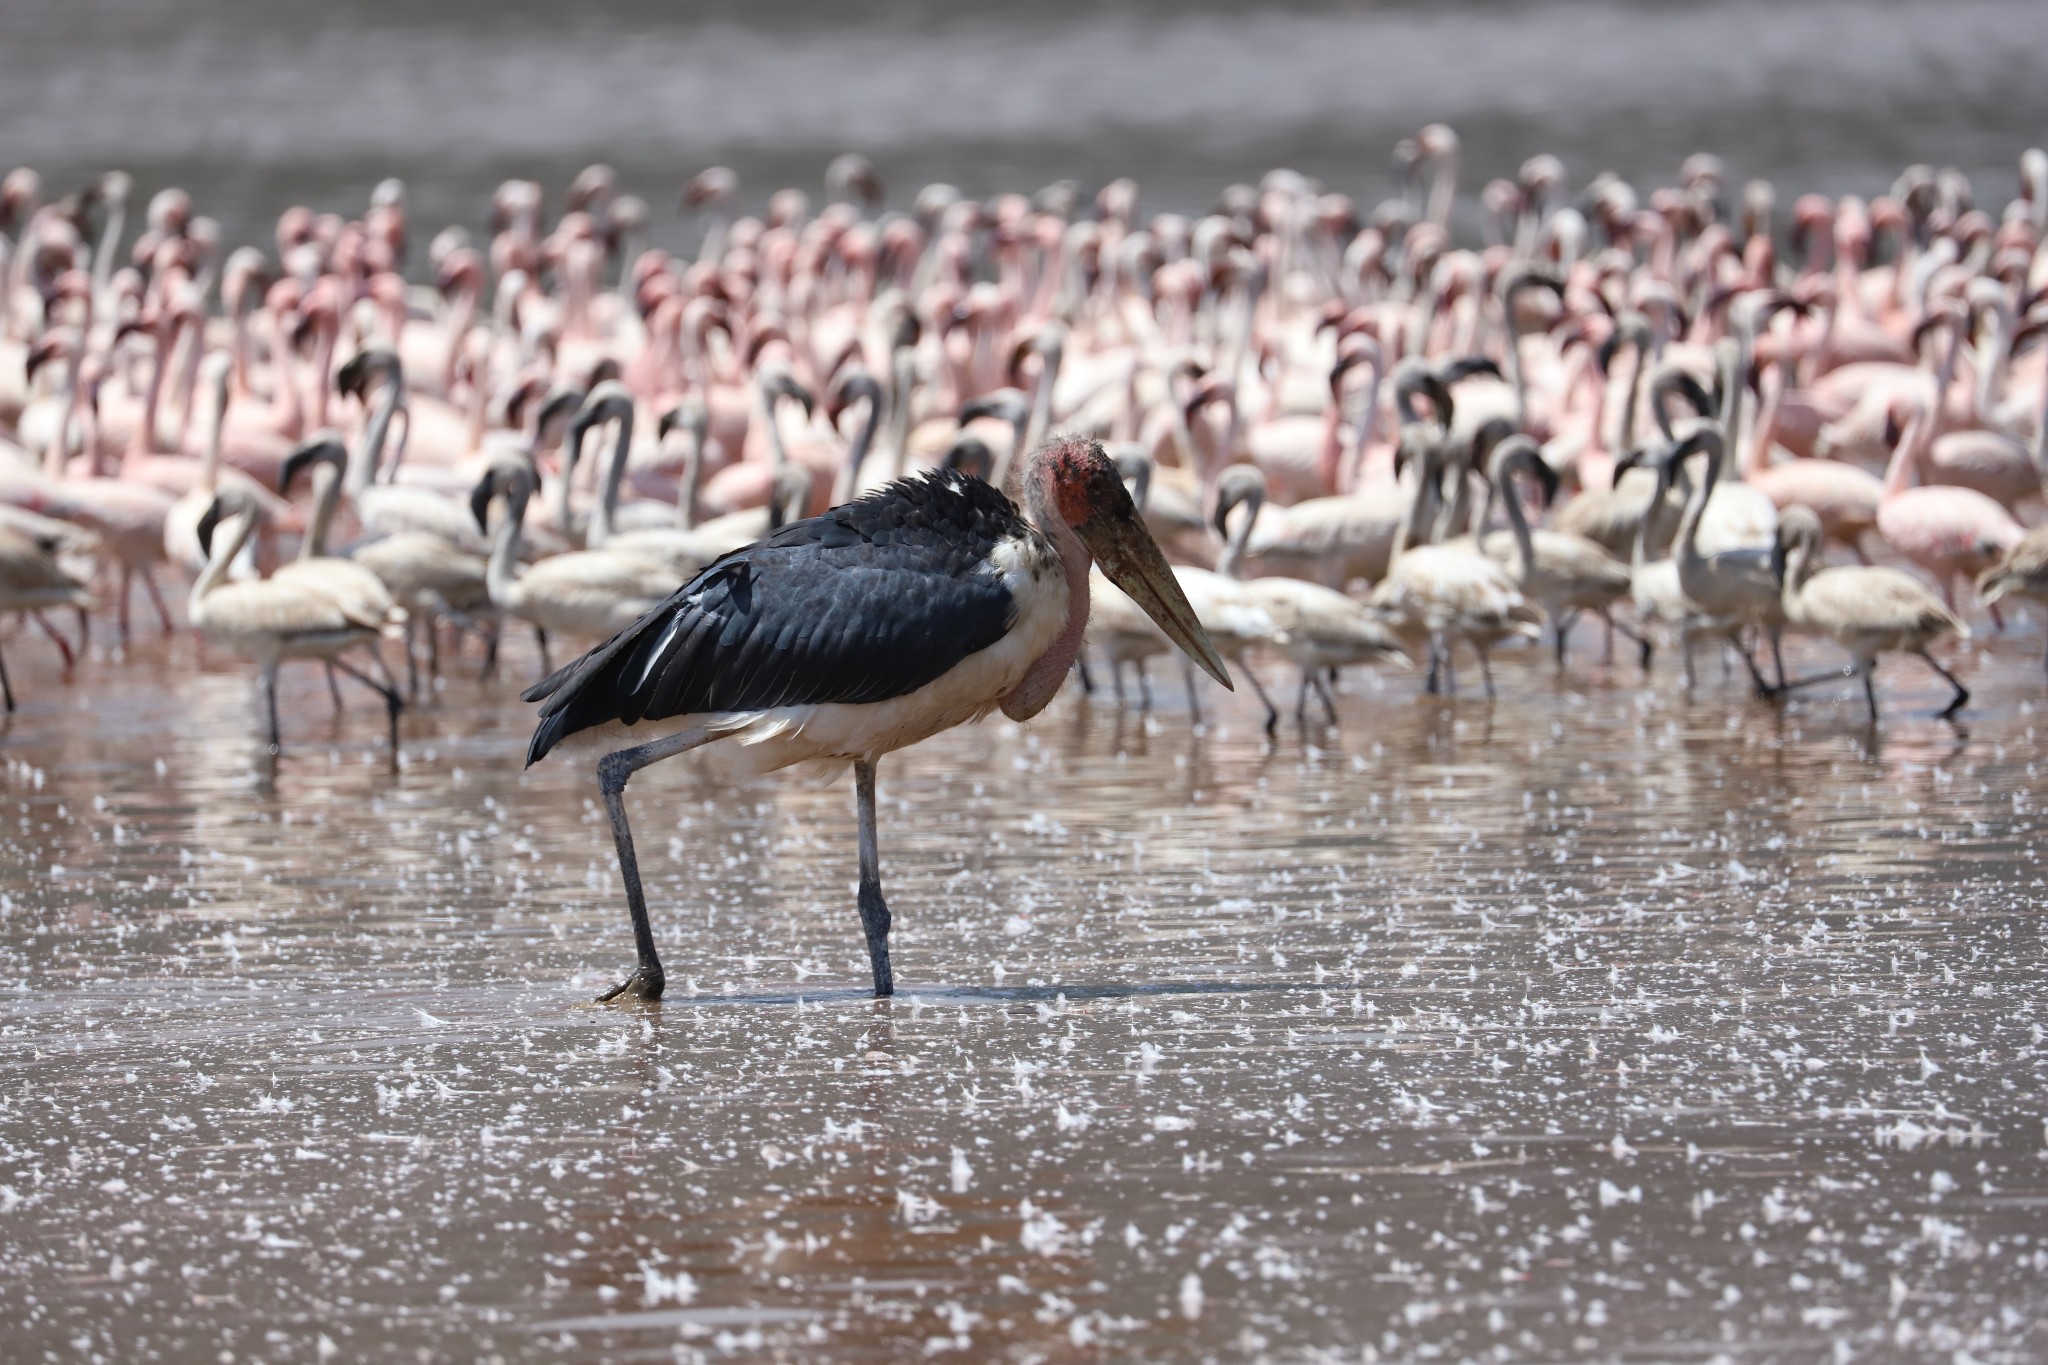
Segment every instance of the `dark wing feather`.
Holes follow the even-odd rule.
[[[614,721],[629,724],[687,714],[825,703],[873,703],[916,691],[1002,637],[1014,620],[1015,602],[987,561],[997,543],[1029,532],[1010,500],[985,483],[950,470],[898,482],[819,517],[799,521],[716,561],[659,606],[605,643],[528,690],[524,699],[544,702],[526,760],[531,765],[569,734]]]

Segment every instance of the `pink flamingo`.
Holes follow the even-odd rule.
[[[96,356],[87,358],[74,349],[68,376],[69,409],[66,422],[46,455],[46,473],[57,486],[50,510],[99,533],[104,550],[118,570],[120,580],[117,603],[120,638],[125,642],[130,636],[129,598],[133,581],[140,577],[167,635],[176,627],[153,575],[153,567],[166,559],[165,525],[175,501],[173,495],[157,487],[91,474],[85,477],[65,477],[64,458],[71,423],[85,425],[84,447],[90,452],[97,447],[92,427],[94,405],[104,363]]]
[[[1845,545],[1863,563],[1870,562],[1860,538],[1875,526],[1885,491],[1885,483],[1862,468],[1839,461],[1796,457],[1772,464],[1773,433],[1784,394],[1783,369],[1770,364],[1759,373],[1759,410],[1753,439],[1744,449],[1742,460],[1743,478],[1751,487],[1764,494],[1781,513],[1794,505],[1808,507],[1819,519],[1824,539]]]
[[[1252,461],[1265,473],[1273,500],[1286,505],[1341,492],[1339,484],[1344,447],[1341,434],[1347,373],[1368,358],[1363,348],[1340,353],[1328,375],[1328,397],[1320,415],[1282,414],[1251,425],[1244,432],[1244,446]],[[1219,400],[1234,406],[1235,400],[1228,389],[1217,388]]]
[[[1911,484],[1931,434],[1930,403],[1902,395],[1891,402],[1888,416],[1895,430],[1903,422],[1886,474],[1875,524],[1881,536],[1896,551],[1935,578],[1951,611],[1956,609],[1955,580],[1959,575],[1970,582],[2001,561],[2005,553],[2024,539],[2024,529],[2002,506],[1977,490],[1958,487],[1915,487]],[[2003,628],[1995,605],[1992,619]]]

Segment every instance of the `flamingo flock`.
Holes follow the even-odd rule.
[[[632,632],[714,564],[790,526],[923,479],[984,481],[1017,503],[1058,438],[1100,443],[1215,652],[1183,659],[1189,702],[1199,708],[1195,664],[1228,663],[1279,722],[1259,670],[1290,666],[1302,723],[1348,667],[1411,668],[1419,688],[1456,697],[1461,654],[1493,695],[1496,650],[1542,639],[1555,669],[1582,668],[1590,628],[1605,659],[1621,634],[1646,672],[1669,643],[1692,687],[1699,643],[1730,651],[1763,701],[1854,673],[1875,722],[1879,655],[1916,654],[1969,699],[1934,647],[2005,625],[2006,604],[2048,600],[2048,156],[2027,151],[2010,201],[1986,201],[1954,170],[1909,166],[1882,195],[1781,199],[1770,184],[1731,185],[1715,157],[1688,158],[1674,183],[1643,190],[1607,173],[1575,186],[1551,156],[1462,194],[1457,134],[1433,124],[1396,149],[1400,192],[1370,209],[1289,170],[1225,188],[1206,214],[1144,213],[1134,181],[975,198],[938,183],[892,209],[879,173],[858,155],[833,161],[819,198],[790,187],[753,202],[724,167],[697,174],[674,200],[694,252],[643,246],[657,211],[593,165],[555,199],[534,181],[506,181],[491,198],[487,232],[413,225],[402,182],[379,183],[359,217],[286,208],[270,242],[230,248],[182,190],[157,191],[129,233],[133,181],[119,171],[61,189],[20,168],[0,184],[0,651],[48,637],[76,683],[129,657],[114,641],[189,629],[256,668],[276,750],[278,668],[305,659],[378,696],[390,717],[466,668],[496,672],[505,631],[532,632],[543,666]],[[1079,685],[1149,706],[1148,662],[1187,644],[1096,570],[1074,672]],[[1787,632],[1834,642],[1846,671],[1788,679],[1780,651]]]

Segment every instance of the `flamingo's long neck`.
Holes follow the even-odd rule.
[[[1341,437],[1342,419],[1342,402],[1340,394],[1334,394],[1323,415],[1317,455],[1316,475],[1320,488],[1327,493],[1340,492],[1339,481],[1342,473],[1344,449]]]
[[[1644,514],[1637,522],[1632,545],[1630,563],[1632,574],[1639,574],[1650,561],[1647,552],[1647,540],[1658,509],[1662,508],[1668,489],[1668,479],[1667,472],[1660,463],[1656,469],[1652,494]]]
[[[1389,555],[1389,570],[1406,549],[1427,543],[1440,493],[1441,457],[1435,448],[1434,439],[1417,425],[1412,433],[1404,432],[1402,439],[1415,439],[1425,444],[1418,460],[1419,479],[1406,516],[1399,529]]]
[[[708,434],[708,423],[699,422],[688,425],[692,445],[686,456],[681,493],[678,503],[679,523],[684,530],[694,529],[700,518],[700,498],[704,467],[705,445]]]
[[[314,472],[314,509],[299,551],[300,563],[325,556],[327,540],[338,504],[342,479],[339,471],[333,464],[322,462]]]
[[[594,548],[614,535],[618,503],[629,461],[634,419],[631,403],[620,403],[616,409],[618,430],[607,468],[598,508],[593,517],[589,543]]]
[[[1741,467],[1746,478],[1756,478],[1768,470],[1771,464],[1769,453],[1773,443],[1785,386],[1783,376],[1773,367],[1767,367],[1759,376],[1759,402],[1751,442],[1742,449]]]
[[[304,431],[304,417],[288,330],[281,316],[273,310],[270,315],[272,334],[272,378],[273,388],[272,407],[269,424],[289,439],[297,439]]]
[[[1534,565],[1533,536],[1518,493],[1512,483],[1512,468],[1525,466],[1528,462],[1519,458],[1512,461],[1504,461],[1490,482],[1489,503],[1497,496],[1504,506],[1509,520],[1516,548],[1515,578],[1527,582]],[[1483,522],[1478,529],[1483,539],[1485,528]]]
[[[145,394],[143,410],[130,445],[130,455],[145,455],[155,447],[162,393],[173,347],[180,328],[175,322],[168,322],[155,329],[154,356]]]
[[[1058,511],[1042,476],[1027,483],[1026,500],[1031,520],[1054,545],[1066,576],[1068,591],[1066,624],[1050,646],[1030,667],[1021,681],[999,703],[1004,714],[1014,720],[1028,720],[1043,710],[1060,688],[1079,653],[1090,614],[1089,572],[1092,556]]]
[[[387,372],[385,385],[361,438],[357,454],[348,464],[346,488],[352,498],[358,496],[376,481],[392,421],[403,400],[403,382],[401,369],[393,365]]]
[[[1810,537],[1802,536],[1792,542],[1788,550],[1782,597],[1789,614],[1809,580],[1817,570],[1814,541]]]
[[[1702,446],[1706,461],[1706,467],[1702,480],[1694,489],[1685,509],[1679,533],[1679,552],[1683,557],[1695,560],[1700,558],[1697,543],[1698,528],[1708,502],[1721,474],[1724,451],[1719,439],[1711,439]]]
[[[1354,438],[1340,474],[1341,482],[1338,491],[1346,494],[1358,492],[1364,478],[1366,456],[1377,426],[1379,399],[1384,376],[1383,365],[1376,360],[1369,363],[1369,378],[1363,402],[1354,431]]]
[[[106,295],[118,246],[125,229],[126,194],[117,194],[110,198],[107,215],[98,249],[93,253],[91,278],[94,297],[99,300]]]
[[[1929,421],[1927,408],[1916,408],[1901,434],[1890,459],[1882,486],[1882,497],[1888,501],[1914,486],[1915,463],[1919,458],[1923,435]]]
[[[199,604],[226,579],[230,567],[253,534],[255,527],[255,514],[249,510],[232,515],[233,530],[225,539],[216,533],[211,545],[211,553],[188,596],[188,611]]]
[[[179,329],[187,338],[178,380],[178,404],[177,433],[170,445],[172,453],[182,453],[186,448],[195,414],[201,366],[206,354],[203,317],[188,315],[181,317]]]
[[[518,587],[517,564],[522,538],[522,530],[530,495],[523,483],[507,497],[502,520],[499,524],[486,569],[487,592],[492,602],[508,606],[516,599]]]
[[[441,386],[444,394],[452,392],[466,341],[477,311],[479,288],[473,284],[457,292],[447,323],[447,347],[441,368]]]
[[[1527,429],[1528,394],[1526,378],[1521,355],[1522,328],[1516,309],[1517,292],[1511,292],[1503,298],[1506,330],[1504,356],[1513,398],[1516,430]]]
[[[225,369],[220,373],[215,392],[214,421],[202,459],[200,477],[196,486],[200,491],[211,493],[218,487],[219,473],[223,448],[225,420],[230,402],[231,373]]]
[[[868,456],[880,423],[881,415],[879,401],[870,401],[867,412],[855,437],[849,446],[839,478],[839,486],[833,494],[835,503],[844,502],[859,493],[862,468]],[[892,460],[891,479],[903,476],[902,446],[898,444]],[[892,414],[891,423],[893,429],[895,420]]]
[[[912,401],[916,384],[915,350],[908,346],[897,346],[892,353],[892,367],[889,418],[887,439],[892,479],[901,479],[907,472],[907,447],[911,425]]]
[[[1246,513],[1227,542],[1224,552],[1217,562],[1216,572],[1231,579],[1242,579],[1244,575],[1244,564],[1251,535],[1263,506],[1264,496],[1255,492],[1245,499]]]
[[[339,328],[338,320],[323,319],[316,337],[314,357],[314,393],[311,420],[315,429],[326,426],[334,356],[338,340]]]

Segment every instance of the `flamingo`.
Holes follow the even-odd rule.
[[[2024,528],[1999,504],[1974,488],[1913,486],[1913,479],[1931,435],[1933,420],[1930,404],[1915,397],[1894,397],[1888,408],[1888,425],[1896,443],[1883,482],[1883,497],[1875,519],[1879,534],[1891,548],[1933,577],[1949,610],[1956,611],[1955,587],[1958,577],[1970,582],[1994,566],[2025,537]],[[1989,607],[1995,623],[2002,623],[1995,603]]]
[[[1876,657],[1885,650],[1915,654],[1954,688],[1951,700],[1937,715],[1949,719],[1969,703],[1970,691],[1928,651],[1930,644],[1946,635],[1968,640],[1969,628],[1917,580],[1897,569],[1880,566],[1820,567],[1817,560],[1822,531],[1820,519],[1807,509],[1794,508],[1781,528],[1780,566],[1784,617],[1791,626],[1827,636],[1850,653],[1853,661],[1846,672],[1861,678],[1872,724],[1879,716],[1873,681]],[[1773,693],[1780,695],[1843,675],[1838,672],[1780,683]]]
[[[39,613],[51,606],[72,606],[84,614],[94,603],[88,584],[65,569],[58,559],[63,543],[57,536],[36,536],[10,525],[0,524],[0,613],[29,612],[57,645],[68,671],[74,659],[69,642]],[[5,667],[4,657],[0,657],[0,696],[8,713],[16,711],[16,698]]]
[[[1268,643],[1295,664],[1302,678],[1294,715],[1298,722],[1304,719],[1309,690],[1314,689],[1332,726],[1338,718],[1323,674],[1356,664],[1408,658],[1399,640],[1360,601],[1318,584],[1282,576],[1241,580],[1248,600],[1270,617],[1275,632]],[[1228,543],[1216,571],[1225,577],[1240,578],[1248,542],[1266,497],[1263,474],[1254,466],[1239,465],[1225,472],[1219,484],[1215,527]],[[1241,504],[1246,510],[1244,528],[1234,535],[1228,530],[1230,513]],[[1268,715],[1268,733],[1276,726],[1277,715]]]
[[[340,657],[353,650],[374,647],[390,623],[384,614],[356,613],[341,599],[308,580],[227,582],[228,569],[254,532],[262,513],[260,505],[238,488],[223,488],[199,524],[198,537],[209,559],[189,595],[187,615],[194,628],[210,641],[256,662],[266,695],[269,751],[274,756],[282,751],[275,685],[279,668],[287,659],[318,659],[368,687],[385,700],[392,753],[396,757],[401,702],[395,689],[380,684]],[[228,533],[216,535],[224,522]]]

